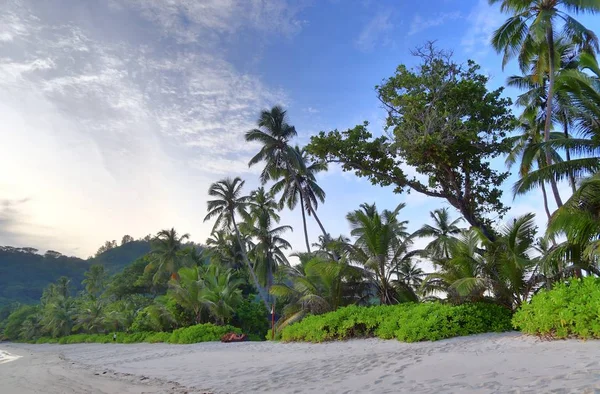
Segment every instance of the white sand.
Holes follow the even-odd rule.
[[[580,393],[600,391],[600,341],[544,341],[514,333],[481,335],[428,343],[405,344],[396,341],[364,340],[318,344],[239,343],[235,344],[210,343],[191,345],[141,344],[131,345],[108,344],[64,345],[2,345],[6,350],[25,357],[0,366],[0,387],[4,389],[6,381],[11,381],[16,391],[6,391],[12,393],[28,393],[27,388],[40,382],[44,375],[46,389],[64,380],[84,384],[86,375],[96,379],[85,387],[119,379],[118,384],[146,383],[147,392],[178,392],[184,388],[174,386],[173,381],[188,388],[189,392],[240,393],[363,393],[367,392],[386,393],[408,392],[413,393],[467,392],[479,393],[533,392],[573,392]],[[95,392],[82,390],[74,391],[46,390],[45,393],[64,392]],[[139,392],[126,390],[112,391],[106,385],[103,392]],[[57,377],[53,369],[60,367],[62,372]],[[58,364],[59,355],[66,360]]]

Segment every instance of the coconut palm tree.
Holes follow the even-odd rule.
[[[246,223],[241,225],[244,230],[248,235],[257,241],[250,252],[255,261],[255,269],[258,274],[263,285],[269,290],[273,284],[274,274],[280,266],[290,265],[284,253],[284,249],[291,249],[291,245],[281,236],[287,231],[292,231],[291,227],[286,225],[280,226],[273,226],[279,222],[279,216],[276,212],[278,205],[275,201],[272,194],[265,192],[263,188],[259,188],[256,192],[253,193],[250,201],[250,216]]]
[[[552,122],[552,115],[556,72],[555,53],[555,43],[556,27],[559,22],[563,24],[562,35],[567,39],[587,49],[598,50],[598,39],[594,33],[571,16],[566,12],[581,13],[597,13],[600,9],[600,1],[596,0],[587,1],[575,0],[489,0],[490,4],[501,3],[501,11],[512,14],[502,26],[494,32],[492,39],[492,45],[499,52],[503,52],[503,68],[513,57],[517,56],[522,72],[528,67],[533,56],[545,46],[548,59],[548,85],[544,131],[544,141],[549,141]],[[548,165],[552,164],[550,155],[547,155],[546,160]]]
[[[233,270],[229,269],[224,269],[215,265],[208,266],[203,283],[203,288],[200,295],[203,303],[217,324],[222,325],[228,323],[231,319],[237,306],[243,301],[242,292],[240,288],[244,282],[237,278]]]
[[[99,300],[91,299],[80,304],[75,315],[75,324],[73,328],[75,330],[82,330],[87,333],[100,333],[104,332],[105,320],[105,315],[104,310],[105,304]]]
[[[169,297],[176,301],[178,305],[189,311],[193,314],[196,324],[202,323],[202,313],[205,307],[205,302],[202,296],[202,291],[204,287],[204,279],[203,281],[204,271],[202,267],[195,266],[193,267],[183,267],[178,272],[179,276],[178,280],[173,279],[169,281],[169,288],[167,294]]]
[[[107,278],[107,274],[103,265],[99,264],[95,264],[91,266],[90,265],[90,269],[84,273],[85,278],[82,282],[88,294],[94,298],[104,289],[106,282]]]
[[[409,260],[404,260],[398,267],[395,273],[397,277],[398,282],[401,282],[403,286],[410,288],[415,294],[420,289],[425,275],[424,271],[418,267],[417,263]]]
[[[516,103],[524,108],[521,122],[532,129],[524,131],[540,133],[540,137],[530,138],[530,147],[536,145],[544,140],[544,133],[545,121],[547,113],[546,108],[548,92],[547,91],[549,70],[548,69],[548,49],[546,45],[541,45],[536,55],[532,57],[529,69],[522,75],[510,76],[507,81],[508,86],[515,87],[526,91],[517,98]],[[561,77],[565,71],[576,69],[578,65],[579,52],[577,46],[563,37],[558,37],[555,43],[555,49],[554,53],[555,63],[561,66],[556,70],[555,98],[552,110],[552,124],[559,123],[562,127],[562,137],[568,139],[570,135],[570,128],[574,127],[575,112],[569,92],[565,85],[560,83]],[[552,162],[558,161],[562,162],[562,158],[555,149],[547,147],[546,150],[535,149],[539,168],[546,167],[548,154],[552,157]],[[549,181],[558,207],[562,202],[555,178]],[[575,189],[575,180],[573,174],[569,174],[569,181],[574,192]],[[568,146],[565,150],[566,160],[571,160],[571,153]],[[558,140],[561,136],[556,133],[550,133],[550,139]],[[522,168],[522,175],[528,173]],[[541,192],[545,192],[543,185]],[[532,140],[538,141],[533,144]]]
[[[557,80],[557,91],[567,91],[571,101],[573,119],[581,136],[577,138],[552,139],[538,143],[536,148],[543,151],[549,151],[559,149],[569,149],[580,157],[566,161],[560,162],[535,170],[524,176],[515,184],[513,189],[515,193],[525,193],[535,187],[551,180],[559,181],[573,178],[585,178],[600,171],[600,68],[595,58],[591,54],[583,53],[578,58],[579,70],[564,70]]]
[[[546,157],[544,152],[540,147],[543,137],[541,132],[543,125],[535,119],[535,116],[530,112],[526,111],[520,118],[520,130],[522,130],[522,134],[508,138],[507,142],[512,145],[511,150],[507,156],[505,162],[508,168],[512,168],[515,164],[519,163],[519,176],[524,177],[529,175],[535,167],[539,168],[543,168],[547,166]],[[548,204],[548,198],[544,181],[540,185],[542,193],[544,209],[549,220],[551,214]],[[562,162],[562,158],[556,150],[549,148],[555,163]],[[564,137],[559,133],[552,133],[550,138],[557,139],[561,139]],[[551,179],[553,187],[557,187],[554,179]],[[557,204],[562,203],[560,199]]]
[[[271,180],[276,181],[285,175],[284,170],[288,175],[293,174],[293,180],[296,184],[299,193],[301,193],[304,201],[311,200],[300,182],[299,174],[306,173],[304,162],[296,149],[290,146],[290,139],[296,137],[297,133],[294,127],[288,123],[286,113],[281,107],[276,106],[269,110],[262,111],[257,122],[258,127],[247,132],[245,136],[247,142],[257,142],[262,145],[260,150],[249,162],[249,167],[264,161],[265,165],[261,173],[260,178],[263,184]],[[325,238],[330,238],[311,203],[305,205],[310,215],[314,217]]]
[[[416,237],[429,237],[434,239],[425,247],[425,251],[435,257],[442,258],[448,258],[450,257],[449,253],[450,245],[456,241],[455,237],[463,231],[457,225],[464,220],[462,218],[458,218],[452,221],[450,221],[449,213],[447,207],[430,212],[430,216],[433,220],[433,225],[425,224],[411,236]]]
[[[552,237],[560,235],[566,235],[566,241],[560,244],[551,254],[560,255],[563,259],[571,262],[575,270],[582,269],[599,276],[598,264],[600,260],[600,172],[584,180],[578,189],[564,205],[553,214],[548,226],[547,235]]]
[[[420,252],[416,251],[409,251],[412,244],[412,240],[406,230],[407,221],[400,221],[397,216],[405,204],[401,204],[392,211],[385,210],[379,213],[375,204],[361,204],[361,208],[347,214],[347,219],[352,229],[351,233],[356,239],[349,252],[352,260],[362,265],[371,275],[371,281],[375,287],[381,304],[394,304],[406,300],[417,301],[417,296],[409,288],[405,287],[400,292],[393,282],[392,277],[401,265],[410,260]]]
[[[492,296],[494,301],[511,308],[517,308],[535,289],[537,276],[531,275],[537,261],[530,257],[535,241],[535,223],[533,213],[513,219],[513,222],[500,228],[499,237],[492,242],[475,229],[465,231],[450,248],[450,258],[437,261],[438,271],[427,276],[423,284],[423,291],[427,294],[445,292],[449,301],[457,304],[465,302],[479,301]]]
[[[320,161],[311,162],[305,149],[295,145],[294,150],[302,162],[302,166],[295,171],[290,171],[286,168],[282,169],[281,179],[272,186],[271,191],[275,194],[282,192],[279,203],[282,209],[285,204],[292,211],[299,203],[302,216],[305,240],[307,252],[311,252],[307,228],[306,213],[310,214],[311,210],[308,206],[310,204],[312,209],[316,210],[319,202],[323,203],[325,199],[325,193],[321,187],[316,183],[316,173],[327,170],[327,163]]]
[[[268,297],[265,295],[254,270],[249,260],[245,243],[242,240],[236,218],[236,214],[247,220],[249,216],[246,210],[250,197],[242,195],[242,189],[245,182],[238,177],[233,179],[227,178],[212,184],[209,189],[209,196],[216,198],[207,202],[208,213],[204,219],[205,222],[214,218],[217,218],[212,231],[220,228],[233,229],[240,247],[243,260],[257,290],[267,309],[269,309]]]
[[[159,231],[152,242],[152,249],[150,253],[151,259],[150,263],[146,266],[145,271],[157,270],[153,276],[153,282],[156,283],[167,274],[176,279],[178,270],[185,262],[185,256],[184,241],[189,240],[189,234],[184,234],[180,236],[174,228]]]
[[[283,316],[277,324],[277,329],[281,330],[288,325],[300,320],[309,314],[320,314],[337,310],[339,307],[360,302],[368,292],[362,280],[365,274],[363,270],[348,263],[347,259],[343,258],[336,260],[316,256],[306,253],[297,255],[300,260],[300,265],[283,267],[284,273],[281,281],[273,285],[270,293],[287,301],[283,311]]]
[[[214,263],[224,266],[224,267],[239,270],[244,267],[242,252],[234,233],[229,230],[223,229],[213,232],[206,242],[206,251],[209,259]]]

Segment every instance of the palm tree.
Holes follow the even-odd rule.
[[[295,145],[294,149],[302,164],[296,171],[290,171],[286,168],[282,169],[281,179],[272,186],[271,191],[275,194],[282,192],[279,203],[281,208],[285,205],[292,211],[299,203],[302,216],[305,240],[307,252],[311,252],[308,235],[305,210],[310,215],[311,209],[307,206],[310,205],[316,211],[319,200],[322,204],[325,199],[325,193],[321,187],[316,183],[316,173],[327,170],[327,164],[321,161],[311,162],[305,149]]]
[[[560,139],[545,141],[538,144],[538,148],[542,150],[553,149],[570,149],[581,157],[539,168],[522,177],[514,186],[515,193],[525,193],[534,187],[550,180],[567,180],[572,177],[579,178],[585,178],[600,171],[600,145],[598,137],[600,133],[600,68],[595,58],[587,53],[581,53],[578,60],[579,70],[564,70],[557,80],[558,90],[563,90],[569,92],[573,112],[572,116],[581,137],[577,138]]]
[[[74,323],[74,319],[76,311],[73,299],[59,295],[49,300],[44,306],[40,323],[44,331],[53,337],[65,336],[71,334]]]
[[[178,280],[173,279],[169,281],[169,287],[167,295],[177,302],[181,307],[189,311],[193,314],[196,324],[202,323],[202,312],[205,307],[205,304],[201,294],[204,287],[203,272],[202,268],[195,266],[193,267],[183,267],[178,272],[179,276]]]
[[[599,275],[598,263],[600,259],[600,172],[582,181],[579,188],[563,206],[554,213],[548,225],[547,235],[551,237],[562,235],[566,235],[566,241],[559,245],[551,254],[558,256],[563,260],[572,262],[574,270],[584,270]]]
[[[504,24],[493,33],[492,44],[498,52],[503,52],[503,68],[510,59],[517,56],[521,70],[525,71],[531,60],[537,54],[544,53],[544,45],[547,57],[548,75],[548,85],[546,105],[546,113],[544,129],[544,141],[549,141],[552,124],[552,115],[556,72],[555,55],[556,51],[555,42],[556,25],[559,20],[564,24],[562,35],[568,40],[588,49],[598,50],[598,40],[595,34],[573,18],[566,12],[573,12],[577,14],[586,12],[593,13],[600,11],[600,1],[596,0],[587,1],[575,0],[488,0],[491,4],[500,3],[502,11],[512,14]],[[546,158],[547,166],[552,164],[550,154],[547,153]]]
[[[535,164],[539,170],[547,166],[545,151],[539,147],[543,137],[541,132],[542,126],[534,117],[530,112],[524,112],[520,119],[520,128],[524,133],[507,139],[507,142],[513,146],[505,161],[508,168],[512,167],[519,161],[519,176],[526,177],[533,171]],[[540,185],[542,193],[544,207],[546,214],[549,220],[551,214],[549,210],[547,192],[543,181]],[[557,151],[548,147],[550,151],[555,163],[562,162],[562,159]],[[551,133],[552,140],[564,138],[560,133]],[[554,191],[556,187],[556,181],[553,179],[550,180]],[[557,205],[562,204],[562,200],[558,200]],[[556,192],[554,197],[558,196]]]
[[[156,270],[152,281],[156,284],[165,273],[176,279],[177,275],[177,271],[184,263],[185,258],[184,241],[189,240],[189,234],[179,235],[174,228],[167,230],[162,230],[158,232],[152,243],[152,249],[150,253],[151,257],[151,261],[146,267],[146,271]]]
[[[257,240],[256,244],[253,248],[251,252],[256,263],[255,269],[259,274],[263,284],[266,286],[268,293],[273,284],[274,274],[281,265],[290,265],[283,251],[292,247],[281,235],[287,231],[293,229],[289,226],[273,226],[279,222],[279,216],[276,212],[278,205],[275,201],[272,194],[266,192],[262,187],[252,193],[250,203],[250,216],[247,222],[242,225],[246,233]]]
[[[422,269],[418,267],[416,263],[409,260],[404,260],[398,267],[395,273],[397,276],[397,281],[403,285],[399,287],[407,287],[411,289],[415,293],[419,290],[422,284],[425,274]]]
[[[401,204],[393,211],[385,210],[379,213],[375,205],[361,204],[361,208],[346,215],[352,229],[351,234],[356,240],[350,251],[351,258],[365,267],[372,277],[372,282],[376,289],[381,304],[394,304],[406,300],[417,301],[417,296],[408,288],[403,288],[400,293],[392,280],[392,276],[400,266],[414,257],[419,251],[409,251],[412,241],[406,230],[407,221],[399,221],[397,217],[400,211],[406,204]]]
[[[88,294],[94,298],[104,289],[106,282],[107,278],[107,274],[103,265],[99,264],[95,264],[91,266],[90,265],[90,269],[84,273],[85,278],[82,282]]]
[[[287,122],[286,111],[276,105],[270,111],[266,110],[262,111],[258,120],[258,128],[248,131],[245,136],[247,142],[259,142],[262,146],[260,150],[249,162],[250,167],[264,160],[265,164],[260,176],[261,182],[264,184],[270,180],[277,180],[283,176],[292,174],[296,186],[304,201],[309,201],[310,197],[306,195],[306,191],[300,182],[299,174],[306,173],[304,162],[296,150],[289,145],[289,140],[297,135],[295,128]],[[309,214],[315,218],[325,238],[329,237],[312,204],[305,204]]]
[[[217,324],[223,325],[229,322],[233,316],[235,309],[243,300],[242,293],[240,288],[243,284],[243,280],[237,279],[233,270],[229,269],[223,270],[220,266],[212,265],[208,267],[203,284],[204,286],[201,292],[201,297],[202,301]]]
[[[528,214],[515,219],[511,224],[502,227],[498,238],[493,242],[482,235],[480,231],[473,229],[463,232],[456,243],[450,247],[450,259],[441,259],[436,262],[440,269],[436,272],[427,276],[423,284],[423,289],[426,294],[432,294],[438,292],[445,292],[449,301],[457,304],[465,302],[478,301],[487,298],[488,294],[493,295],[494,301],[511,308],[516,308],[529,296],[536,286],[537,275],[532,275],[535,266],[536,260],[530,258],[530,253],[533,249],[535,238],[535,223],[533,214]]]
[[[451,244],[455,242],[456,240],[455,236],[459,234],[462,230],[457,226],[464,219],[460,218],[450,221],[449,213],[447,207],[430,212],[430,216],[433,220],[434,224],[432,225],[425,224],[413,234],[413,237],[430,237],[434,239],[426,246],[425,251],[434,256],[440,258],[449,258],[449,251]]]
[[[85,301],[79,306],[75,316],[75,324],[73,328],[75,330],[81,329],[87,333],[100,333],[104,332],[105,319],[104,308],[104,303],[94,299]]]
[[[206,242],[207,249],[206,250],[210,261],[228,268],[239,270],[244,267],[243,259],[240,247],[237,241],[235,234],[228,230],[222,229],[213,232]]]
[[[520,137],[512,138],[516,149],[512,156],[520,155],[528,151],[537,158],[538,169],[547,166],[547,157],[551,156],[553,162],[563,162],[562,158],[555,149],[548,147],[544,149],[539,149],[539,143],[544,140],[544,131],[546,117],[548,74],[548,49],[546,45],[541,45],[541,48],[536,55],[531,58],[531,64],[525,75],[508,77],[507,86],[515,87],[526,91],[518,97],[516,103],[524,108],[521,122],[525,133]],[[563,129],[561,133],[550,133],[550,140],[569,139],[569,130],[574,124],[575,112],[569,92],[565,85],[561,83],[561,78],[565,71],[577,68],[579,55],[577,45],[568,41],[563,37],[558,37],[555,43],[554,61],[561,66],[556,72],[554,105],[552,109],[553,123],[560,123]],[[563,204],[557,185],[556,180],[552,178],[550,183],[558,208]],[[540,185],[544,196],[547,215],[551,214],[547,206],[547,198],[544,185]],[[520,176],[525,176],[529,171],[522,161]],[[573,192],[575,189],[575,180],[573,174],[569,174],[569,179]],[[567,160],[571,160],[571,152],[568,146],[565,150]],[[508,164],[511,156],[509,155]]]
[[[245,209],[248,205],[249,197],[242,195],[242,189],[245,182],[238,177],[233,179],[227,178],[212,184],[209,189],[209,195],[216,198],[207,202],[208,213],[204,219],[205,222],[216,217],[216,221],[213,227],[213,231],[219,228],[233,229],[240,247],[243,259],[250,275],[257,290],[267,309],[269,309],[269,305],[267,297],[263,292],[255,272],[249,260],[245,244],[242,240],[236,218],[236,213],[246,220],[249,216]]]
[[[294,267],[284,267],[284,274],[281,281],[271,287],[271,293],[287,301],[283,311],[283,316],[277,324],[277,329],[281,330],[288,325],[300,320],[309,314],[320,314],[336,310],[340,307],[362,301],[366,291],[362,280],[365,274],[363,270],[348,263],[347,259],[343,258],[336,260],[319,257],[306,253],[297,255],[300,259],[300,264]]]

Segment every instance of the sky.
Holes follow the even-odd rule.
[[[512,64],[502,71],[501,59],[489,45],[490,34],[507,18],[485,0],[426,0],[422,2],[381,0],[0,0],[0,245],[29,246],[87,258],[106,240],[119,239],[126,233],[138,238],[172,226],[201,244],[208,237],[213,224],[203,222],[210,183],[237,175],[246,180],[246,193],[259,186],[258,167],[248,168],[248,160],[260,147],[244,142],[243,134],[254,127],[260,111],[276,104],[284,105],[299,134],[296,143],[303,145],[320,130],[347,129],[368,120],[374,133],[381,133],[385,116],[373,89],[400,64],[414,65],[410,50],[430,40],[437,40],[438,47],[453,51],[456,61],[476,60],[490,77],[490,88],[500,87],[515,70]],[[413,231],[429,220],[429,211],[447,204],[415,193],[401,196],[333,167],[318,178],[328,197],[317,211],[330,234],[350,234],[344,215],[364,202],[376,202],[379,209],[393,209],[402,201],[408,205],[400,214]],[[540,228],[545,222],[540,193],[534,192],[514,200],[510,191],[515,176],[506,181],[504,201],[512,208],[507,218],[535,211]],[[292,225],[296,231],[287,235],[295,250],[304,251],[300,212],[283,212],[281,223]],[[597,32],[600,24],[588,15],[578,19]],[[320,232],[316,224],[309,218],[309,234],[315,242]],[[518,92],[507,90],[505,94],[514,98]],[[568,197],[568,188],[562,184],[563,196]]]

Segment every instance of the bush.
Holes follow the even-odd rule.
[[[593,338],[600,338],[600,278],[587,277],[583,279],[574,279],[569,282],[558,284],[551,290],[542,291],[532,297],[531,303],[523,304],[513,317],[513,325],[525,333],[535,335],[541,335],[556,338],[576,337],[584,339]]]
[[[242,329],[243,333],[248,335],[251,340],[264,340],[265,334],[270,327],[269,313],[262,302],[254,302],[250,300],[244,300],[236,309],[235,315],[231,324]]]
[[[241,333],[241,329],[230,326],[218,326],[208,323],[178,329],[172,332],[154,332],[116,333],[116,342],[126,344],[139,343],[143,342],[154,343],[162,342],[176,344],[188,344],[213,341],[219,341],[222,335],[230,332]],[[84,343],[113,343],[113,333],[108,334],[75,334],[58,338],[52,338],[44,337],[38,339],[34,342],[38,344],[49,343],[67,344]]]
[[[300,322],[290,325],[283,329],[281,334],[284,341],[301,341],[318,342],[363,337],[378,337],[384,339],[396,339],[406,342],[429,340],[433,341],[453,337],[488,332],[499,332],[511,330],[511,311],[498,305],[481,303],[456,306],[438,303],[415,304],[411,303],[391,306],[385,305],[370,307],[349,306],[327,314],[307,317]]]
[[[168,341],[169,343],[182,344],[189,344],[202,342],[217,341],[226,333],[233,332],[240,334],[241,330],[238,328],[226,325],[227,326],[217,326],[210,323],[205,324],[200,324],[180,329],[174,330]]]

